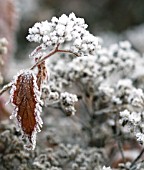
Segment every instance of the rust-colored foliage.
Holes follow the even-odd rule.
[[[38,128],[41,127],[42,122],[38,114],[39,114],[39,111],[40,107],[37,95],[38,91],[37,91],[38,89],[34,75],[30,72],[24,72],[18,76],[14,85],[13,86],[12,94],[12,98],[11,100],[15,107],[14,111],[14,115],[17,119],[20,126],[24,135],[24,137],[26,137],[30,143],[30,144],[35,145],[35,136],[37,132],[37,131],[41,130]],[[32,145],[28,146],[26,147],[32,147],[30,146]]]
[[[47,80],[47,74],[48,76],[47,71],[45,64],[45,61],[43,62],[37,66],[38,68],[37,80],[37,84],[39,89],[39,91],[41,87],[40,87],[42,83],[46,80]]]

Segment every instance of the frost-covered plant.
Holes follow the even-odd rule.
[[[91,148],[86,151],[79,150],[78,154],[73,154],[73,149],[75,145],[68,147],[64,145],[60,145],[58,141],[51,143],[53,140],[49,142],[56,149],[51,153],[45,153],[41,154],[35,159],[34,164],[35,168],[47,169],[62,169],[64,165],[74,169],[97,169],[97,160],[95,163],[95,158],[99,159],[93,150],[97,147],[105,147],[107,142],[111,139],[118,145],[124,164],[128,160],[132,161],[122,153],[123,149],[119,143],[122,139],[127,140],[124,134],[129,135],[122,126],[128,125],[129,131],[137,137],[138,141],[142,144],[144,131],[143,127],[144,121],[143,107],[144,97],[143,90],[136,86],[136,79],[139,74],[139,64],[143,67],[138,61],[143,60],[142,56],[134,50],[129,42],[125,41],[110,45],[108,48],[100,47],[101,39],[90,34],[85,23],[84,19],[76,17],[73,12],[68,16],[64,14],[59,18],[53,17],[50,22],[46,21],[37,23],[30,29],[27,38],[30,42],[36,42],[40,45],[31,53],[30,57],[34,60],[34,64],[30,69],[20,71],[11,83],[4,87],[0,92],[1,94],[8,89],[11,88],[10,102],[15,106],[11,118],[16,117],[18,125],[21,129],[23,137],[27,140],[26,149],[33,150],[35,147],[36,133],[40,131],[43,123],[41,117],[43,105],[48,107],[48,114],[50,109],[56,109],[58,114],[60,110],[68,115],[75,115],[76,111],[75,106],[75,102],[79,101],[77,105],[78,114],[72,119],[77,120],[79,127],[79,133],[84,135],[84,139],[80,141],[80,146],[86,146]],[[49,124],[49,128],[57,125],[53,118],[48,122],[49,116],[45,116],[45,120]],[[106,168],[102,162],[99,169],[106,170],[111,170],[110,166]],[[60,154],[61,146],[63,151],[67,151],[62,159]],[[130,169],[141,155],[136,159],[137,160],[130,164]],[[55,54],[57,57],[47,60],[47,59]],[[110,156],[111,152],[109,148],[107,152]],[[71,129],[71,125],[68,122],[68,125]],[[73,139],[74,143],[78,139]],[[75,162],[71,164],[71,159]],[[107,162],[113,161],[109,159]]]
[[[104,170],[113,170],[109,167],[105,167],[105,166],[101,169]]]
[[[77,18],[74,13],[72,13],[68,16],[64,14],[60,17],[59,18],[55,17],[51,18],[51,22],[45,21],[38,23],[36,23],[33,27],[29,29],[29,34],[26,38],[30,41],[41,43],[41,48],[44,49],[50,48],[54,48],[68,42],[69,44],[70,42],[70,47],[65,49],[70,50],[78,55],[86,54],[90,53],[94,54],[99,46],[99,38],[96,37],[89,33],[86,29],[88,26],[85,22],[83,18]]]
[[[130,110],[125,110],[119,113],[121,117],[120,122],[122,125],[127,127],[128,131],[134,134],[139,142],[143,145],[144,145],[144,111],[143,113],[144,105],[144,94],[142,90],[143,89],[132,89],[129,98],[128,97],[129,102],[134,109],[129,111]]]
[[[117,124],[119,124],[119,112],[120,112],[126,109],[131,109],[129,110],[138,112],[134,105],[137,101],[136,97],[133,92],[138,90],[135,86],[134,82],[135,76],[133,73],[136,73],[138,68],[140,67],[138,60],[141,60],[141,55],[134,50],[129,42],[125,41],[117,44],[114,44],[107,48],[101,47],[103,48],[99,49],[95,55],[82,56],[74,59],[70,56],[63,60],[64,56],[60,56],[58,60],[48,60],[47,66],[51,73],[49,87],[53,93],[60,93],[63,89],[67,89],[72,87],[75,92],[80,100],[81,104],[80,103],[81,115],[79,119],[82,126],[82,131],[88,135],[88,146],[94,146],[103,147],[105,141],[111,137],[108,134],[114,133],[114,135],[117,139],[122,132],[124,137],[125,131],[122,131],[121,126]],[[59,103],[54,103],[52,107],[58,108]],[[141,119],[141,127],[143,124],[143,120]],[[130,137],[130,133],[125,135]],[[45,102],[47,104],[49,103],[46,99]],[[140,92],[141,91],[143,93],[141,88]],[[125,140],[127,140],[125,136]]]
[[[60,144],[60,145],[53,149],[54,148],[50,148],[42,153],[36,157],[33,164],[36,169],[48,169],[46,168],[52,169],[56,168],[59,170],[68,170],[66,169],[76,170],[80,169],[81,170],[85,170],[89,169],[94,170],[112,170],[110,169],[99,168],[99,165],[103,163],[105,158],[104,155],[104,153],[102,153],[101,149],[93,148],[89,148],[85,149],[81,148],[77,145],[68,145]]]
[[[44,99],[45,93],[43,92],[47,92],[49,101],[53,101],[57,100],[61,105],[62,108],[70,115],[75,113],[74,103],[78,100],[76,95],[70,94],[66,92],[62,92],[58,93],[47,90],[44,90],[43,85],[48,85],[48,73],[46,63],[46,59],[56,53],[69,53],[78,56],[91,54],[95,54],[99,46],[100,39],[96,37],[89,33],[86,29],[88,27],[83,18],[77,18],[73,12],[67,17],[64,13],[60,18],[52,17],[51,22],[45,21],[40,23],[36,23],[33,27],[29,29],[29,34],[27,38],[30,42],[33,41],[41,44],[33,51],[31,55],[35,61],[35,64],[28,70],[24,70],[19,73],[10,84],[4,87],[0,92],[1,94],[10,87],[12,86],[11,91],[10,100],[14,106],[14,111],[12,114],[11,118],[16,117],[19,126],[22,131],[23,137],[27,139],[28,144],[24,146],[28,149],[34,149],[35,147],[36,133],[39,132],[42,125],[42,121],[40,117],[41,111],[41,107],[43,104],[42,100]],[[37,68],[37,71],[34,71],[34,68]],[[49,49],[51,51],[49,54]],[[41,96],[41,91],[43,93]]]
[[[17,75],[15,80],[13,83],[10,93],[11,93],[11,98],[10,96],[11,102],[14,106],[14,110],[10,118],[12,118],[16,117],[17,119],[17,123],[22,130],[23,134],[23,137],[27,139],[28,142],[30,142],[30,144],[26,145],[27,149],[31,148],[33,149],[35,148],[36,140],[36,133],[40,131],[40,127],[41,128],[43,123],[41,119],[40,114],[42,111],[41,105],[43,104],[40,98],[41,94],[38,88],[37,82],[37,79],[35,75],[32,71],[28,70],[23,70],[25,71],[22,71]]]

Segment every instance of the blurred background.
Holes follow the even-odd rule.
[[[0,64],[0,70],[4,78],[4,83],[9,82],[12,78],[20,69],[29,68],[32,64],[29,55],[32,51],[38,44],[31,43],[26,40],[26,36],[28,35],[28,29],[33,26],[35,22],[41,22],[39,21],[50,20],[54,16],[60,17],[63,14],[68,14],[74,12],[76,16],[84,18],[86,22],[89,26],[88,30],[95,35],[101,37],[103,40],[103,46],[108,46],[113,43],[123,40],[127,40],[130,41],[134,49],[143,55],[144,49],[144,0],[0,0],[0,38],[5,37],[8,41],[8,53],[4,57],[4,64],[3,68]],[[77,121],[70,118],[66,118],[62,113],[58,118],[57,113],[51,109],[49,108],[45,110],[47,117],[44,124],[43,133],[40,133],[38,140],[38,145],[44,147],[43,143],[47,146],[56,145],[61,142],[68,143],[78,143],[82,146],[88,145],[86,141],[90,140],[86,132],[85,134],[85,129],[81,129],[81,123]],[[109,132],[106,127],[102,128],[99,124],[96,126],[96,130],[95,134],[99,135],[99,133],[103,135],[100,139],[103,139],[99,141],[99,136],[96,136],[96,146],[100,147],[104,145],[101,141],[103,142],[105,137]],[[0,117],[4,112],[7,118],[8,117],[7,108],[5,108],[5,95],[0,102]],[[138,148],[138,152],[140,150],[139,146],[134,147],[133,142],[129,147],[131,151],[133,147],[134,148]],[[111,147],[105,147],[109,150],[114,146],[112,142]],[[56,130],[61,128],[60,132]],[[55,116],[51,113],[55,112]],[[7,97],[10,95],[6,93]],[[14,155],[15,153],[15,147],[14,149]],[[111,166],[113,163],[111,161]],[[131,152],[128,154],[131,155]],[[82,130],[84,133],[82,134]],[[44,142],[42,143],[42,139]]]

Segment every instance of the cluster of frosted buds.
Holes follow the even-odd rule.
[[[137,56],[139,55],[133,50],[131,45],[130,42],[126,41],[121,41],[123,42],[119,42],[118,44],[112,44],[109,48],[109,55],[114,57],[111,59],[113,63],[118,65],[122,67],[133,67],[135,64],[136,55]]]
[[[132,105],[132,106],[141,108],[142,110],[144,107],[144,94],[142,90],[143,89],[135,89],[135,88],[131,90],[131,93],[129,97],[129,101]]]
[[[140,57],[138,53],[132,49],[132,48],[131,44],[127,41],[122,41],[117,44],[113,44],[111,45],[107,48],[103,48],[100,50],[98,50],[97,54],[98,56],[97,63],[103,66],[105,70],[109,72],[109,71],[113,72],[114,70],[118,70],[123,71],[123,75],[124,74],[131,72],[135,66],[136,62],[138,57]]]
[[[49,86],[47,85],[43,85],[42,88],[42,93],[41,97],[44,102],[45,107],[46,106],[50,104],[57,103],[59,101],[59,97],[60,97],[58,92],[54,91],[56,92],[52,92]]]
[[[144,120],[143,122],[144,118],[144,112],[131,112],[127,110],[123,110],[125,111],[120,112],[120,118],[121,116],[120,123],[122,126],[126,126],[128,129],[128,131],[134,134],[139,142],[143,145],[144,143]]]
[[[77,96],[76,95],[65,92],[63,94],[62,92],[60,98],[61,104],[63,108],[66,112],[68,115],[74,115],[76,111],[74,107],[75,102],[79,101],[78,100]]]
[[[45,21],[37,23],[31,28],[29,28],[29,34],[27,38],[31,43],[31,41],[41,43],[41,46],[45,49],[48,47],[54,47],[63,43],[67,42],[71,43],[70,48],[71,51],[78,54],[94,53],[99,47],[100,38],[96,37],[89,33],[86,29],[88,26],[85,22],[83,18],[77,18],[74,13],[72,13],[68,16],[64,14],[60,17],[59,18],[53,17],[51,20],[51,22]]]
[[[109,167],[103,166],[102,170],[113,170]]]

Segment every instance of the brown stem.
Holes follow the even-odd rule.
[[[30,68],[30,70],[34,69],[36,66],[40,64],[48,58],[53,55],[57,52],[57,49],[55,49],[52,51],[47,55],[40,60]]]
[[[61,53],[70,53],[77,56],[79,55],[69,50],[62,50],[58,49],[59,45],[59,43],[56,48],[53,50],[47,55],[40,60],[30,68],[30,70],[34,69],[36,66],[40,64],[48,58],[58,52]]]
[[[37,52],[41,50],[43,48],[41,46],[37,46],[32,52],[30,56],[34,56]]]
[[[75,55],[78,56],[77,54],[72,52],[73,51],[67,50],[59,50],[58,48],[60,44],[58,44],[54,50],[53,50],[47,55],[33,65],[30,69],[30,70],[34,70],[33,69],[44,61],[51,56],[58,52],[61,53],[70,53]],[[3,87],[0,91],[0,95],[1,95],[6,91],[11,88],[13,83],[11,82],[9,83]],[[40,50],[41,50],[41,48],[39,45],[34,51],[36,52]]]

